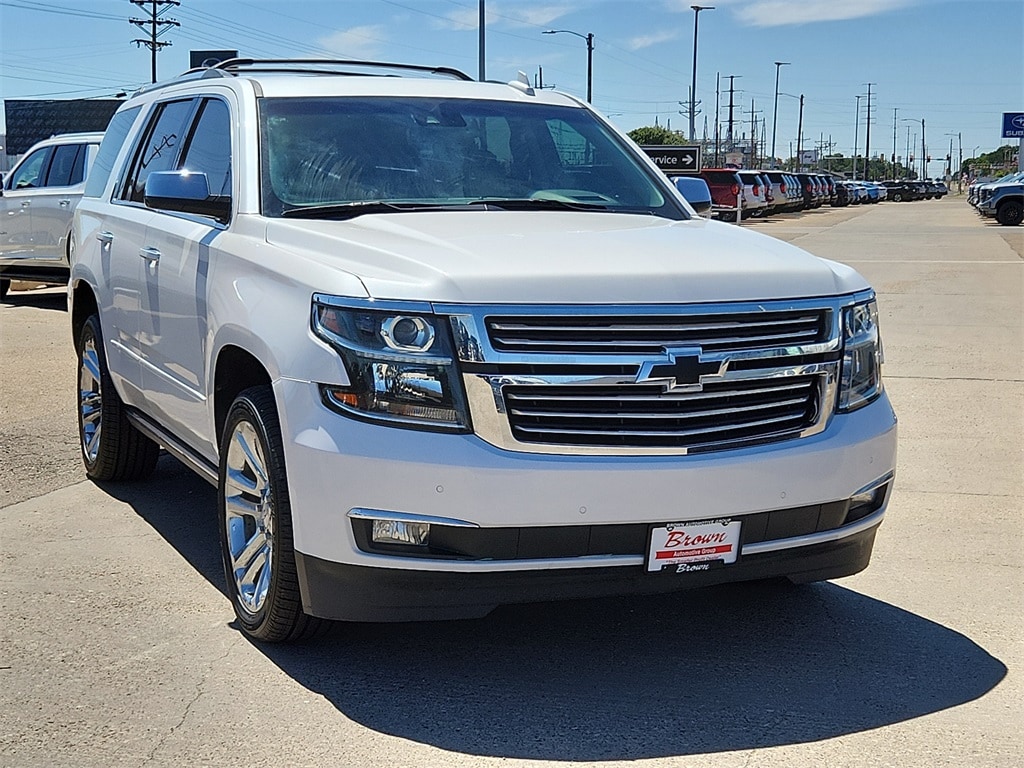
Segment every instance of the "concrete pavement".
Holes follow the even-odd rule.
[[[1022,577],[1024,449],[1024,228],[1008,230],[978,220],[961,199],[831,210],[744,224],[858,268],[873,282],[880,295],[887,386],[900,420],[900,458],[894,497],[868,570],[848,579],[800,588],[735,585],[666,597],[503,608],[483,620],[429,624],[347,626],[307,645],[257,648],[236,631],[221,585],[213,490],[167,456],[146,484],[98,486],[83,480],[74,437],[74,359],[60,292],[16,294],[0,310],[0,352],[5,378],[0,403],[0,766],[499,766],[520,765],[741,766],[1018,767],[1024,718]]]

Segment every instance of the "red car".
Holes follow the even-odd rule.
[[[701,170],[700,175],[707,183],[712,195],[712,215],[716,218],[726,221],[735,221],[742,205],[743,183],[736,170],[730,169],[705,169]]]

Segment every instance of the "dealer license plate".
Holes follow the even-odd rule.
[[[706,570],[713,564],[729,564],[736,561],[739,548],[741,521],[725,519],[669,524],[665,526],[655,527],[652,532],[647,561],[647,572],[657,572],[669,568],[675,571]]]

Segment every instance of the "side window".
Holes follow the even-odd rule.
[[[183,141],[188,119],[192,112],[194,104],[192,99],[161,104],[158,108],[142,143],[138,149],[128,181],[122,194],[123,199],[141,203],[144,198],[145,182],[151,172],[175,169]]]
[[[216,99],[205,99],[200,107],[199,115],[184,151],[183,159],[180,168],[206,174],[211,195],[218,197],[230,197],[232,192],[230,114],[226,103]]]
[[[134,107],[115,114],[108,125],[89,174],[84,193],[88,197],[100,197],[112,172],[114,163],[129,131],[140,111],[140,107]]]
[[[7,186],[11,190],[36,188],[43,186],[45,170],[53,147],[46,147],[30,154],[16,171],[12,173]]]
[[[55,147],[45,182],[45,187],[60,187],[69,186],[77,182],[73,180],[76,167],[80,169],[84,167],[85,146],[80,144],[70,144]]]

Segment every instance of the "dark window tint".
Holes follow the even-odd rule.
[[[55,148],[46,178],[45,187],[56,187],[69,186],[81,181],[82,177],[80,173],[76,182],[74,177],[76,169],[84,169],[84,159],[86,152],[85,144],[71,144],[69,145],[62,145]]]
[[[131,174],[122,198],[136,202],[143,202],[144,197],[145,183],[150,173],[175,169],[186,129],[187,121],[193,109],[193,100],[184,100],[165,103],[159,106],[144,140],[137,153]]]
[[[108,125],[95,160],[89,174],[84,193],[88,197],[100,197],[112,172],[114,163],[124,141],[140,110],[139,106],[116,113]]]
[[[46,168],[52,151],[52,147],[46,147],[30,154],[24,161],[12,174],[6,186],[10,189],[29,189],[43,186]]]
[[[231,196],[231,142],[229,110],[225,103],[218,100],[210,99],[203,102],[199,116],[184,152],[183,160],[180,167],[189,171],[206,173],[211,195],[222,197]]]

